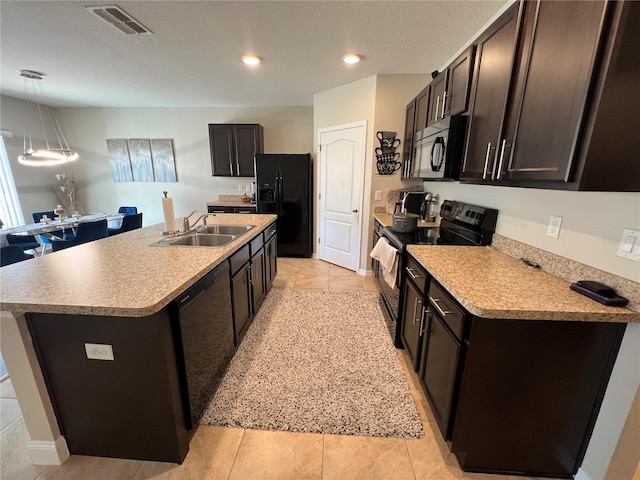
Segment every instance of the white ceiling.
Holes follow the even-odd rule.
[[[17,73],[24,68],[48,74],[43,82],[48,102],[56,106],[308,106],[313,105],[313,94],[376,74],[401,74],[428,73],[442,66],[508,0],[424,1],[179,1],[2,1],[0,7],[0,92],[23,99],[24,81]],[[154,33],[150,35],[125,35],[83,7],[116,4]],[[262,57],[263,63],[251,69],[241,62],[241,56],[249,52]],[[348,66],[340,58],[351,51],[364,56],[362,63]]]

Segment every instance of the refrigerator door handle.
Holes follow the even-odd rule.
[[[276,215],[279,216],[280,214],[280,202],[279,181],[279,177],[277,173],[276,174],[274,182],[274,191],[276,210]]]

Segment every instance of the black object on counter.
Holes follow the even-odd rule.
[[[623,306],[627,305],[629,301],[627,298],[617,295],[614,290],[597,282],[587,281],[580,281],[577,283],[572,283],[570,286],[571,289],[598,302],[608,306]]]

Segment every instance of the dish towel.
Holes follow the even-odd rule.
[[[397,249],[391,246],[385,238],[381,237],[376,244],[370,253],[370,255],[373,259],[378,260],[382,269],[383,278],[391,288],[395,288],[397,272]]]

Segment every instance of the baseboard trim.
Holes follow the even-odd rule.
[[[70,455],[65,439],[61,436],[54,441],[30,440],[27,445],[27,450],[32,464],[37,465],[62,465]]]
[[[574,475],[574,480],[592,480],[582,468],[579,468],[575,476]]]

